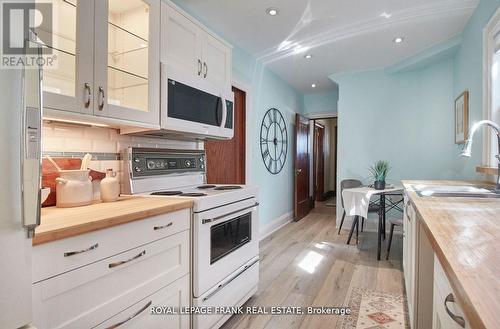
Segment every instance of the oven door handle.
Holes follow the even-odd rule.
[[[245,210],[253,208],[259,206],[259,204],[257,201],[254,205],[250,206],[228,213],[212,218],[206,219],[202,219],[202,224],[205,224],[213,222],[219,220],[223,218],[240,212]]]
[[[203,302],[207,301],[210,298],[216,294],[230,283],[233,281],[245,272],[255,264],[260,261],[258,260],[260,259],[255,259],[251,264],[245,265],[243,269],[227,281],[224,283],[218,285],[217,288],[208,295],[202,299]]]

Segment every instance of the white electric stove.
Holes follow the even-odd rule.
[[[127,176],[124,182],[124,193],[154,197],[185,198],[192,198],[194,202],[192,221],[192,306],[240,306],[257,291],[259,271],[259,239],[258,188],[244,185],[206,185],[206,163],[204,151],[192,150],[179,150],[130,148],[122,152]],[[197,315],[193,317],[193,328],[218,328],[228,319],[229,315]]]

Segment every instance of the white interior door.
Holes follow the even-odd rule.
[[[94,0],[54,0],[54,15],[58,18],[54,20],[53,31],[38,30],[35,32],[41,36],[45,34],[52,34],[52,44],[47,45],[52,51],[55,65],[51,67],[47,65],[44,69],[44,82],[43,86],[45,107],[60,110],[89,114],[93,114],[93,100],[92,95],[93,71],[94,5]]]

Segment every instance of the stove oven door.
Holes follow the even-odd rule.
[[[198,297],[219,283],[246,264],[250,260],[258,256],[259,250],[258,223],[259,223],[256,199],[252,198],[247,200],[203,212],[194,214],[193,246],[194,254],[194,274],[193,291],[194,297]]]

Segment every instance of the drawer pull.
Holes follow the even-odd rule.
[[[64,257],[67,257],[83,253],[93,250],[98,248],[98,243],[97,243],[87,248],[82,250],[76,251],[66,252],[64,253]]]
[[[143,250],[142,252],[135,256],[127,260],[123,261],[121,261],[109,264],[109,268],[113,268],[127,263],[137,259],[145,255],[146,254],[146,250]]]
[[[113,329],[118,327],[122,325],[131,320],[146,310],[151,306],[152,302],[153,301],[149,301],[147,304],[135,313],[129,317],[122,321],[106,328],[107,329]]]
[[[448,315],[459,325],[463,328],[465,328],[465,321],[463,317],[453,314],[449,309],[447,305],[448,302],[453,303],[455,303],[455,301],[454,297],[452,293],[450,293],[445,299],[444,303],[445,309]]]
[[[158,230],[163,229],[169,227],[173,225],[173,222],[170,222],[165,225],[161,226],[154,226],[154,230]]]

